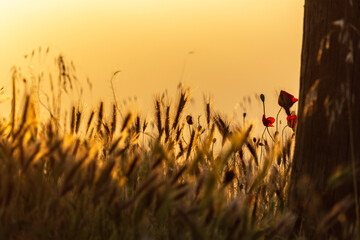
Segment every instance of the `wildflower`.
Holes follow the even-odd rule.
[[[268,117],[267,119],[264,113],[262,120],[262,121],[264,125],[264,126],[269,127],[275,127],[272,125],[275,121],[276,120],[272,117]]]
[[[286,110],[287,115],[290,115],[290,109],[294,103],[298,101],[299,100],[292,95],[287,92],[282,90],[280,93],[278,100],[278,104]]]
[[[287,120],[287,125],[295,131],[295,130],[297,123],[297,116],[295,115],[290,115],[286,118]]]

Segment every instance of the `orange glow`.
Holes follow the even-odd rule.
[[[180,80],[192,87],[195,99],[196,108],[202,109],[202,93],[210,93],[214,98],[215,108],[230,114],[236,104],[242,101],[243,97],[263,93],[274,103],[269,108],[275,107],[277,103],[276,93],[283,89],[298,96],[301,42],[302,36],[303,0],[226,0],[222,1],[208,0],[188,0],[176,1],[142,0],[103,1],[67,0],[3,0],[0,4],[0,27],[1,31],[0,46],[0,76],[1,82],[10,94],[10,66],[24,64],[23,54],[30,54],[33,48],[49,46],[53,50],[64,55],[75,63],[79,77],[85,81],[87,75],[91,79],[94,85],[92,104],[96,103],[98,99],[112,99],[110,84],[111,74],[118,70],[122,71],[114,83],[118,99],[137,96],[142,105],[142,109],[152,108],[152,97],[168,88],[173,97]],[[10,104],[10,101],[1,103],[0,108]],[[258,108],[262,108],[255,104],[252,108]],[[146,110],[148,114],[152,114],[152,110]],[[188,51],[195,51],[189,56]]]

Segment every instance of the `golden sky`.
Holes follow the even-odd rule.
[[[86,104],[96,104],[98,99],[111,100],[110,78],[115,71],[122,70],[114,83],[118,100],[136,96],[144,109],[152,108],[152,100],[154,95],[167,89],[173,97],[180,80],[192,88],[195,108],[202,108],[202,95],[205,93],[213,97],[215,108],[230,114],[246,96],[264,93],[270,104],[269,109],[277,105],[276,93],[284,89],[298,97],[301,44],[302,38],[303,0],[169,0],[165,1],[153,0],[0,0],[0,83],[8,92],[11,88],[9,68],[13,65],[32,64],[43,59],[25,61],[23,56],[40,46],[44,49],[48,46],[55,55],[61,53],[69,60],[73,60],[77,69],[78,77],[85,81],[88,76],[93,83],[93,98],[86,100]],[[260,104],[256,102],[251,106],[261,111]],[[0,104],[0,109],[11,102],[7,101]],[[53,58],[47,61],[53,64]],[[276,109],[270,113],[276,115]],[[189,56],[188,51],[195,51]]]

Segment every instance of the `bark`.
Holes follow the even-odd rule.
[[[349,195],[354,199],[353,159],[359,168],[360,130],[360,85],[360,31],[360,0],[353,0],[351,5],[351,0],[305,0],[305,9],[300,81],[298,124],[290,188],[289,205],[299,213],[305,227],[310,232],[314,231],[325,214],[339,201]],[[348,167],[349,172],[343,184],[339,188],[329,187],[328,180],[335,172]],[[356,218],[355,214],[346,215],[346,224],[354,223]],[[350,210],[354,213],[356,204],[352,204]],[[357,172],[357,179],[360,179],[360,174]],[[360,185],[359,180],[356,186]]]

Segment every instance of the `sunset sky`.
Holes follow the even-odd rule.
[[[256,94],[264,93],[269,103],[269,115],[276,115],[277,94],[282,88],[298,96],[303,12],[304,0],[170,0],[166,1],[150,0],[106,0],[102,1],[88,0],[0,0],[0,85],[5,87],[5,94],[0,98],[4,99],[11,89],[9,68],[13,65],[24,66],[54,64],[53,57],[62,53],[68,61],[73,61],[76,67],[78,76],[85,85],[87,76],[93,83],[92,98],[83,99],[85,105],[97,104],[98,99],[112,100],[110,78],[115,71],[122,70],[114,82],[117,100],[121,100],[136,96],[142,110],[152,116],[153,97],[167,89],[170,96],[175,96],[176,88],[180,81],[191,88],[195,99],[193,105],[194,109],[201,109],[203,93],[212,96],[215,108],[224,113],[232,114],[235,108],[238,113],[243,112],[239,104],[246,95],[253,99]],[[41,57],[36,57],[30,61],[23,56],[40,47],[45,50],[49,45],[51,53],[46,61]],[[253,117],[262,112],[258,101],[252,101],[252,105],[245,106],[247,112],[255,111]],[[0,109],[5,109],[10,101],[1,102]],[[195,54],[188,54],[191,50]]]

